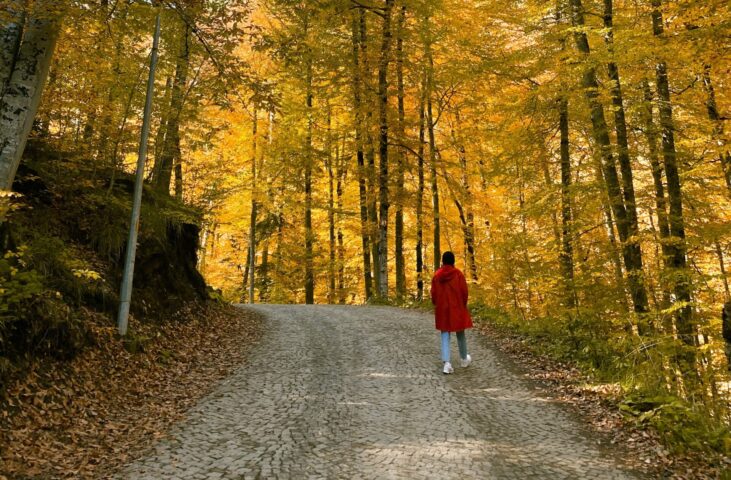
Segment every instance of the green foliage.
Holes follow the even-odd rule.
[[[731,429],[703,403],[693,404],[670,393],[669,383],[675,380],[674,373],[666,370],[667,359],[680,354],[687,347],[677,340],[658,336],[641,338],[632,333],[630,318],[622,322],[587,312],[582,316],[565,315],[527,320],[477,301],[470,307],[476,322],[487,322],[499,329],[524,336],[533,350],[554,359],[575,364],[595,381],[617,383],[627,392],[618,408],[641,426],[649,426],[660,432],[665,443],[674,451],[697,450],[731,453]]]
[[[7,252],[0,260],[0,328],[1,330],[7,321],[15,319],[21,312],[26,304],[44,291],[40,275],[34,270],[30,268],[27,262],[27,246],[22,246],[15,251]]]
[[[731,429],[707,414],[707,410],[695,406],[675,396],[653,392],[635,392],[626,397],[620,405],[620,410],[640,425],[650,425],[662,433],[666,444],[674,451],[681,452],[688,450],[707,451],[711,450],[723,453],[727,455],[731,452]]]

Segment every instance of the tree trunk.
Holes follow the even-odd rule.
[[[181,37],[180,49],[176,65],[175,79],[172,86],[171,99],[163,149],[160,158],[160,165],[154,168],[160,174],[152,181],[161,192],[169,193],[173,167],[176,156],[180,156],[180,125],[185,96],[190,60],[190,27],[185,23]]]
[[[728,193],[731,197],[731,151],[727,150],[726,142],[723,136],[724,130],[724,125],[718,110],[714,88],[711,77],[711,65],[708,64],[704,66],[703,81],[708,96],[707,103],[707,110],[709,119],[714,123],[714,135],[720,143],[720,150],[719,159]]]
[[[427,73],[426,82],[426,122],[429,138],[429,162],[431,178],[431,185],[433,216],[433,260],[434,272],[441,266],[440,227],[439,196],[436,162],[437,156],[434,128],[435,127],[433,115],[432,100],[432,96],[434,88],[433,58],[431,49],[432,41],[428,15],[425,20],[425,57]]]
[[[6,88],[0,101],[0,190],[10,190],[26,144],[41,98],[61,25],[61,13],[48,15],[58,9],[51,0],[38,0],[30,17]]]
[[[691,286],[686,261],[686,247],[682,192],[674,138],[674,127],[673,114],[666,63],[660,60],[656,66],[656,82],[659,100],[659,111],[662,151],[666,177],[669,208],[669,216],[668,220],[670,235],[668,246],[673,271],[675,299],[679,306],[676,316],[676,326],[679,336],[684,343],[691,347],[696,346],[695,327],[692,320],[691,295]],[[663,21],[660,9],[662,0],[651,0],[653,32],[658,37],[663,35]],[[689,348],[683,356],[681,368],[688,379],[696,377],[695,349]]]
[[[345,257],[344,234],[342,228],[342,218],[344,206],[343,190],[347,172],[346,168],[345,151],[345,144],[341,154],[339,150],[336,150],[336,175],[337,179],[336,186],[337,220],[337,280],[337,296],[339,304],[345,304],[346,300],[345,281]]]
[[[639,243],[639,228],[633,180],[633,174],[629,149],[626,119],[619,71],[615,62],[609,61],[607,68],[611,85],[610,89],[613,107],[618,151],[618,159],[622,180],[624,204],[627,214],[628,242],[631,243],[631,250],[633,270],[628,269],[628,273],[632,276],[631,283],[635,285],[636,292],[633,296],[635,312],[639,314],[646,314],[649,310],[644,278],[642,252]],[[604,13],[605,41],[611,54],[613,54],[613,0],[604,0]],[[647,328],[645,319],[639,318],[640,332]]]
[[[363,126],[365,135],[365,151],[367,163],[367,181],[368,231],[371,253],[372,264],[370,268],[373,279],[373,293],[378,296],[380,283],[380,271],[378,263],[379,256],[378,249],[378,217],[376,187],[375,151],[371,127],[373,123],[373,114],[372,103],[368,93],[373,91],[369,83],[370,71],[367,44],[368,44],[365,11],[360,9],[360,52],[362,68],[363,95],[365,103],[366,115],[366,120]]]
[[[667,208],[667,202],[665,196],[663,178],[663,167],[659,159],[657,130],[654,120],[653,105],[654,99],[652,91],[648,82],[643,80],[642,85],[644,100],[640,114],[643,124],[643,128],[648,147],[648,159],[650,163],[655,195],[655,207],[657,219],[657,228],[661,252],[662,268],[671,268],[670,261],[672,253],[669,247],[669,239],[670,235]],[[663,298],[661,306],[665,310],[670,304],[670,293],[665,282],[661,280],[661,287]],[[671,333],[671,325],[666,325],[666,333]]]
[[[23,33],[27,5],[25,0],[6,0],[5,15],[2,25],[0,27],[0,99],[2,98],[7,85],[13,72],[17,59]]]
[[[400,300],[406,296],[406,283],[405,262],[403,249],[404,221],[403,213],[405,170],[404,162],[405,152],[402,147],[396,150],[396,176],[395,195],[396,201],[395,224],[395,236],[394,240],[395,246],[396,296]],[[400,10],[398,18],[396,52],[396,66],[398,111],[397,136],[399,143],[405,143],[405,125],[404,84],[403,67],[404,61],[403,40],[406,11],[405,4]]]
[[[314,236],[312,228],[312,184],[313,154],[312,136],[313,126],[313,71],[312,52],[308,50],[306,54],[306,97],[307,119],[305,146],[305,182],[304,186],[305,194],[305,217],[304,221],[305,229],[305,304],[314,304],[314,291],[313,250]],[[308,36],[308,25],[306,22],[305,27],[305,40]]]
[[[417,300],[421,301],[423,298],[424,285],[423,270],[424,263],[423,258],[423,200],[425,188],[424,155],[425,133],[425,106],[426,84],[425,69],[424,71],[419,106],[419,115],[418,164],[417,168],[418,180],[416,199],[416,221],[417,225],[416,240],[416,264],[417,286]]]
[[[362,36],[359,30],[362,28],[364,11],[360,8],[359,13],[360,22],[354,17],[352,21],[353,74],[354,121],[355,140],[359,193],[361,228],[364,287],[366,300],[370,300],[372,296],[372,284],[369,228],[367,187],[363,140],[363,123],[362,96],[360,54],[360,45]]]
[[[582,78],[582,84],[591,114],[593,138],[602,160],[602,171],[610,202],[622,246],[623,259],[627,271],[628,283],[636,314],[645,314],[648,310],[648,300],[643,278],[640,246],[637,238],[633,236],[632,219],[626,208],[614,157],[612,151],[608,129],[604,113],[604,109],[599,98],[599,87],[595,67],[587,66]],[[574,37],[577,48],[584,57],[588,57],[590,53],[588,38],[584,30],[584,13],[581,0],[569,0],[572,8],[572,23],[575,30]],[[644,321],[638,324],[641,334],[645,335]]]
[[[622,261],[620,257],[619,248],[615,232],[615,223],[612,214],[612,210],[606,195],[601,195],[601,200],[602,212],[609,245],[609,256],[613,267],[616,286],[621,307],[623,312],[628,312],[627,292],[622,265]],[[597,158],[595,169],[597,185],[606,185],[602,171],[601,163]]]
[[[329,305],[335,303],[336,289],[336,283],[335,266],[336,260],[335,207],[335,175],[333,165],[332,145],[331,116],[331,108],[328,102],[327,120],[326,147],[326,168],[328,175],[328,219],[329,241],[328,283],[328,288],[327,301]]]
[[[731,292],[729,288],[729,284],[726,271],[724,259],[724,255],[722,250],[721,245],[717,238],[714,243],[715,250],[719,264],[719,267],[724,288],[724,302],[729,302],[731,299]]]
[[[389,188],[388,142],[389,136],[388,113],[388,67],[390,59],[391,41],[391,15],[394,0],[385,0],[385,9],[383,15],[383,25],[378,77],[379,123],[379,154],[380,158],[379,173],[379,199],[380,203],[379,214],[378,268],[379,272],[379,297],[388,298],[388,218],[390,203]]]
[[[569,120],[568,101],[566,97],[562,97],[559,101],[560,147],[561,185],[561,251],[559,256],[561,268],[566,290],[565,299],[567,308],[576,307],[577,299],[574,281],[573,234],[572,194],[571,189],[572,179],[569,136]]]
[[[252,142],[251,165],[251,206],[249,232],[249,274],[248,297],[248,304],[254,304],[255,284],[256,252],[257,243],[256,238],[257,209],[258,211],[257,196],[257,154],[258,120],[258,112],[256,106],[254,106],[252,121]]]

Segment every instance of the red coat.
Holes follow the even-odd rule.
[[[467,309],[468,291],[466,279],[460,270],[450,265],[445,265],[434,274],[431,286],[431,296],[432,302],[435,306],[435,322],[437,330],[451,332],[456,332],[464,330],[473,326],[471,317]]]

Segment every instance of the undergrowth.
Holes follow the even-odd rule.
[[[672,339],[664,338],[641,339],[625,325],[586,311],[575,317],[559,316],[527,320],[477,301],[469,307],[476,322],[487,322],[500,331],[521,336],[532,352],[559,361],[574,364],[594,383],[612,383],[620,386],[622,393],[618,406],[627,419],[642,427],[651,427],[657,430],[668,448],[677,453],[692,451],[722,454],[728,456],[731,452],[731,431],[728,424],[727,407],[724,401],[709,394],[694,398],[683,398],[673,391],[678,377],[670,366],[672,356],[685,347]],[[700,379],[703,390],[716,391],[713,377]]]

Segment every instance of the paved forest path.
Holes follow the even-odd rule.
[[[143,458],[124,469],[120,478],[245,479],[253,478],[416,479],[616,479],[639,478],[623,468],[619,454],[603,448],[570,411],[541,396],[486,339],[468,333],[468,344],[475,363],[466,369],[458,368],[456,344],[452,345],[454,375],[442,375],[438,352],[438,339],[431,315],[386,307],[322,306],[262,306],[250,307],[266,316],[264,336],[251,352],[248,361],[189,412],[186,420],[176,427]]]

